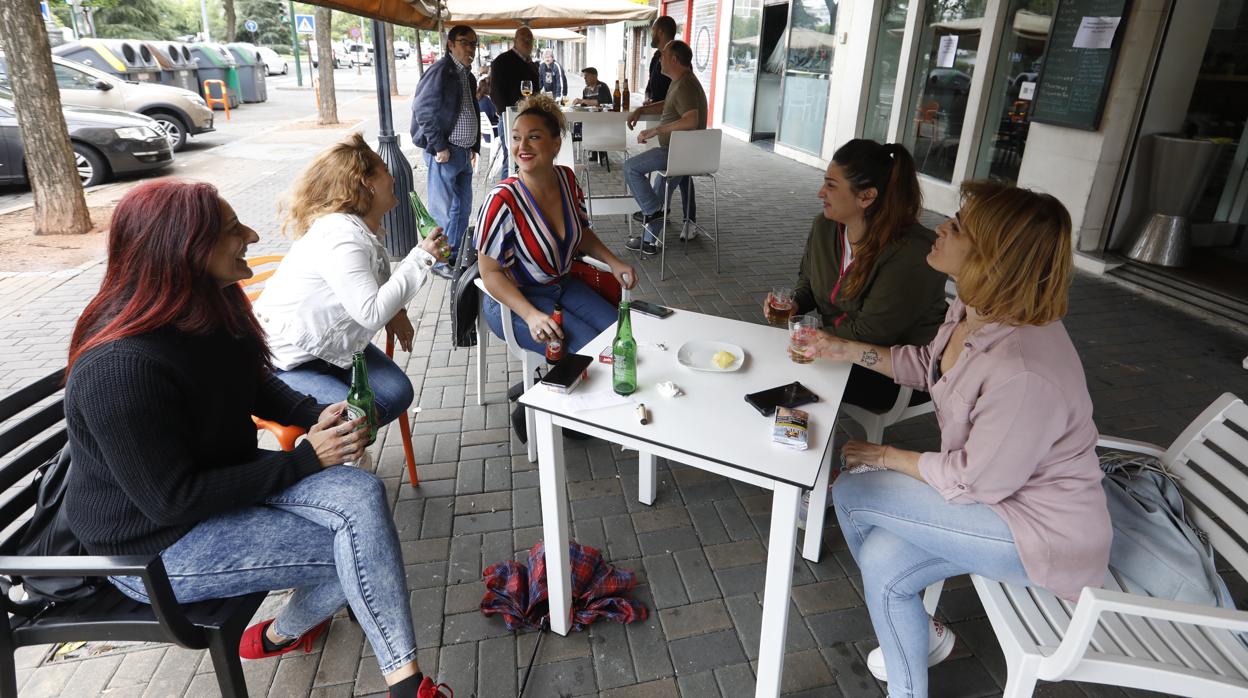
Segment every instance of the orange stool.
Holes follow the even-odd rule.
[[[204,92],[205,100],[209,108],[215,108],[214,105],[219,104],[224,108],[226,118],[230,121],[228,92],[224,81],[213,79],[203,81]],[[214,85],[220,88],[220,97],[214,97],[212,87]]]
[[[276,265],[271,268],[256,272],[251,278],[240,281],[238,285],[245,290],[248,300],[254,302],[264,290],[247,290],[247,288],[265,281],[274,274],[284,255],[269,255],[249,258],[246,261],[253,270],[264,265]],[[289,426],[252,416],[258,430],[266,430],[273,434],[277,439],[281,448],[286,451],[293,450],[297,439],[306,433],[304,429],[296,426]],[[418,487],[419,483],[410,429],[409,416],[406,411],[397,418],[410,481],[412,487]],[[387,331],[386,355],[393,359],[394,337]]]

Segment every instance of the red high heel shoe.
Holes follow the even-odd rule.
[[[270,619],[249,627],[240,638],[239,654],[242,659],[253,660],[277,656],[290,652],[298,648],[303,647],[305,653],[310,652],[315,641],[325,630],[329,626],[331,619],[327,619],[310,630],[293,642],[273,652],[266,651],[263,642],[263,638],[274,619]]]
[[[425,676],[418,688],[417,698],[453,698],[453,690],[445,683],[435,685],[430,677]],[[442,693],[444,688],[447,693]]]

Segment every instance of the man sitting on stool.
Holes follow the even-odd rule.
[[[581,71],[585,82],[582,97],[574,100],[573,105],[610,107],[613,103],[612,93],[605,83],[599,81],[597,68],[587,67]],[[605,160],[607,153],[600,151],[592,151],[589,156],[590,161],[598,162],[600,158]]]
[[[707,121],[707,101],[705,92],[691,69],[692,51],[688,44],[679,40],[670,41],[662,50],[661,65],[663,74],[672,80],[664,100],[646,105],[635,110],[629,116],[628,124],[630,129],[635,127],[641,114],[661,113],[659,126],[643,130],[637,137],[640,144],[658,136],[660,147],[647,150],[626,160],[624,164],[625,176],[629,189],[639,206],[644,226],[643,235],[630,238],[626,243],[627,248],[651,255],[658,253],[658,227],[662,226],[665,209],[669,206],[671,193],[679,184],[680,178],[673,182],[667,201],[663,200],[665,181],[660,175],[652,186],[649,179],[651,173],[667,169],[670,134],[675,131],[705,129]],[[681,240],[687,239],[682,227]]]

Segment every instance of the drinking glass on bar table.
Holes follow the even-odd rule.
[[[796,306],[792,290],[785,287],[774,287],[767,296],[765,307],[765,318],[771,325],[783,328],[788,326],[789,319],[793,316]]]
[[[525,97],[532,95],[533,91],[533,85],[532,81],[528,80],[523,80],[520,85],[521,94]]]
[[[804,364],[811,363],[815,357],[817,335],[821,326],[821,321],[818,316],[810,315],[804,315],[791,318],[789,322],[790,341],[788,350],[790,359],[795,363]]]

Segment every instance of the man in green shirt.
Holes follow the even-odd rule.
[[[638,143],[645,143],[654,138],[658,138],[660,147],[647,150],[625,161],[624,168],[626,182],[643,215],[644,231],[642,236],[635,236],[626,242],[627,248],[655,255],[658,251],[658,238],[652,229],[655,224],[661,225],[665,209],[670,203],[670,191],[668,202],[663,200],[665,180],[659,176],[652,186],[649,179],[651,173],[667,169],[668,147],[672,131],[705,129],[707,122],[707,100],[705,92],[692,71],[692,51],[688,44],[674,39],[661,50],[661,66],[663,74],[671,78],[672,82],[663,101],[650,103],[633,111],[629,117],[629,129],[635,128],[641,114],[656,113],[661,114],[659,125],[639,132]],[[671,191],[676,190],[679,180],[671,182]]]

